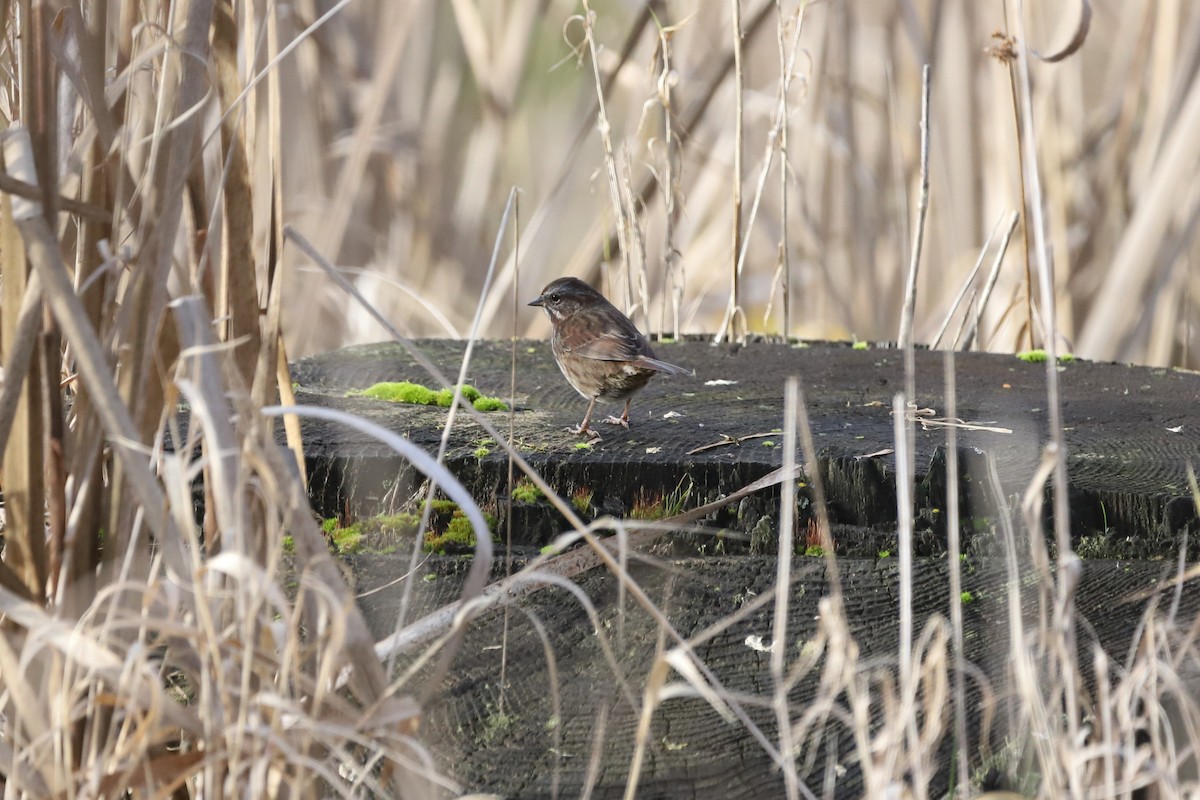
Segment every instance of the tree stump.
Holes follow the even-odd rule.
[[[903,352],[892,349],[761,341],[713,348],[704,340],[655,345],[660,358],[696,369],[695,378],[656,379],[634,399],[629,429],[602,426],[602,440],[589,446],[563,429],[580,421],[586,405],[559,374],[545,342],[477,342],[466,380],[488,394],[508,398],[515,350],[515,414],[489,413],[486,417],[522,454],[561,495],[577,500],[584,515],[626,517],[659,505],[694,507],[728,494],[783,465],[783,379],[800,376],[832,520],[847,627],[860,651],[852,668],[881,677],[895,669],[899,634],[893,398],[904,386]],[[576,580],[592,609],[562,588],[547,588],[472,620],[463,649],[428,706],[422,732],[439,768],[468,789],[524,798],[625,795],[648,675],[660,653],[678,644],[601,569]],[[1194,411],[1200,398],[1200,376],[1186,371],[1073,361],[1059,365],[1073,546],[1086,558],[1075,601],[1080,625],[1080,663],[1090,687],[1094,646],[1122,665],[1144,614],[1170,614],[1187,626],[1200,608],[1200,592],[1187,583],[1174,603],[1130,599],[1172,575],[1183,533],[1197,528],[1185,470],[1200,454]],[[779,742],[771,694],[772,604],[766,603],[724,628],[717,626],[774,588],[780,494],[777,487],[711,514],[700,529],[673,534],[630,560],[630,573],[682,638],[688,638],[727,696],[743,698],[732,722],[699,696],[679,696],[654,709],[636,795],[640,798],[783,797],[783,777],[767,751]],[[1002,747],[1010,691],[1009,588],[1000,524],[1036,473],[1047,437],[1046,366],[1003,355],[959,354],[956,361],[966,657],[977,669],[968,683],[969,750],[974,767],[984,747]],[[946,430],[928,421],[945,416],[942,353],[916,352],[916,368],[914,632],[945,636],[950,597],[946,559]],[[409,380],[438,388],[398,344],[355,347],[302,360],[293,367],[300,400],[364,415],[436,453],[447,410],[345,396],[376,382]],[[397,508],[419,488],[420,476],[384,446],[344,427],[308,420],[302,424],[315,505],[324,516],[373,514]],[[797,769],[814,794],[831,780],[836,796],[859,797],[865,790],[850,728],[834,714],[813,719],[798,742]],[[476,422],[461,411],[449,436],[446,463],[482,505],[506,520],[508,458]],[[806,487],[800,489],[798,543],[790,595],[786,662],[793,663],[820,634],[818,602],[831,592],[824,557],[804,557],[811,506]],[[363,554],[348,558],[368,621],[379,638],[393,632],[410,555]],[[467,561],[432,555],[418,567],[406,623],[457,598]],[[514,503],[512,537],[518,567],[567,525],[542,503]],[[938,797],[950,784],[953,746],[947,701],[941,720],[920,718],[918,725],[946,723],[928,793]],[[816,698],[826,660],[820,657],[789,693],[794,718]],[[418,345],[446,374],[457,375],[465,343],[429,340]],[[1045,613],[1036,586],[1024,585],[1019,599],[1027,631]],[[1031,577],[1027,538],[1053,530],[1026,531],[1017,514],[1022,577]],[[997,716],[989,729],[982,710],[988,697]],[[402,653],[401,668],[420,654]]]

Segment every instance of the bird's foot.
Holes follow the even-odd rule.
[[[601,437],[595,429],[585,425],[578,426],[569,426],[564,430],[576,435],[587,435],[590,442],[600,441]]]
[[[628,420],[625,416],[618,417],[610,415],[602,421],[607,424],[618,425],[628,429],[629,426]]]

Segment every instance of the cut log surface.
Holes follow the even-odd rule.
[[[674,533],[629,558],[629,573],[673,627],[672,635],[604,568],[573,579],[583,596],[550,586],[472,619],[463,647],[426,708],[421,734],[438,768],[466,790],[517,798],[625,797],[649,680],[657,659],[687,639],[729,707],[718,710],[676,669],[666,671],[672,697],[652,709],[635,798],[771,798],[784,796],[783,776],[770,751],[779,749],[769,649],[784,646],[788,668],[812,658],[788,694],[801,779],[815,796],[862,797],[875,792],[857,759],[845,692],[830,706],[819,703],[821,679],[857,674],[871,689],[872,734],[884,713],[879,693],[894,686],[899,637],[893,399],[904,387],[903,353],[893,349],[764,342],[717,347],[698,341],[655,345],[658,358],[695,369],[695,377],[656,378],[634,398],[629,429],[599,425],[603,439],[586,447],[564,428],[578,424],[587,405],[558,373],[546,342],[516,342],[514,414],[488,413],[488,420],[542,475],[589,518],[695,507],[727,495],[783,465],[784,379],[799,375],[833,521],[844,612],[822,620],[820,602],[832,593],[824,557],[795,557],[786,636],[775,645],[771,601],[752,607],[774,589],[780,492],[768,490],[707,517],[702,530]],[[1087,692],[1095,686],[1094,647],[1106,649],[1114,683],[1136,646],[1144,615],[1190,627],[1200,607],[1196,582],[1146,601],[1129,598],[1170,578],[1184,534],[1197,519],[1187,489],[1186,464],[1200,460],[1200,375],[1177,370],[1075,361],[1059,365],[1073,542],[1085,559],[1075,601],[1079,616],[1079,663]],[[965,556],[962,565],[971,767],[1006,746],[1014,700],[1008,591],[1018,590],[1028,646],[1051,611],[1029,557],[1029,530],[1018,520],[1018,581],[1008,581],[999,521],[1026,492],[1049,439],[1045,365],[1002,355],[959,354],[956,368]],[[945,553],[945,428],[927,423],[945,416],[942,353],[917,351],[915,448],[917,518],[913,588],[915,653],[945,653],[950,596]],[[377,382],[407,380],[439,388],[402,348],[391,344],[355,347],[299,361],[293,368],[299,402],[340,408],[367,417],[436,453],[447,411],[346,396]],[[306,421],[303,428],[314,501],[322,515],[370,515],[398,508],[420,489],[420,476],[384,446],[342,426]],[[412,588],[403,624],[457,599],[469,559],[424,555],[414,574],[404,547],[399,555],[369,554],[348,557],[367,623],[380,639],[396,630],[406,580]],[[471,416],[460,412],[449,436],[446,463],[486,509],[506,520],[508,463],[503,451]],[[567,524],[541,503],[514,502],[511,536],[519,567]],[[943,695],[927,719],[921,703],[916,724],[946,731],[929,742],[931,773],[923,776],[929,796],[941,796],[952,782],[951,700]],[[509,399],[514,344],[481,341],[475,345],[466,380],[486,394]],[[423,340],[419,347],[446,375],[458,375],[465,343]],[[857,661],[837,661],[852,652],[822,637],[842,621],[852,638]],[[802,487],[798,551],[804,552],[812,506]],[[419,647],[398,655],[397,675],[422,656]],[[941,656],[925,655],[930,676],[949,674]],[[421,692],[428,664],[401,691]],[[1034,656],[1034,668],[1049,679],[1056,669]]]
[[[661,644],[664,653],[678,646],[627,593],[622,599],[614,575],[596,569],[577,582],[595,612],[594,621],[577,596],[559,588],[545,588],[507,609],[491,610],[472,622],[461,652],[427,710],[421,732],[439,767],[467,789],[515,798],[581,797],[589,784],[594,798],[622,798],[629,778],[646,684]],[[746,614],[746,606],[773,591],[776,565],[774,557],[731,557],[632,561],[631,575],[714,675],[717,695],[737,698],[743,718],[726,719],[703,698],[685,690],[654,708],[637,798],[784,798],[783,776],[747,723],[777,750],[779,738],[771,697],[772,601]],[[825,714],[818,703],[820,682],[858,673],[870,691],[870,717],[878,720],[885,683],[894,685],[899,636],[897,559],[839,559],[845,621],[858,661],[841,661],[848,653],[822,639],[819,602],[831,592],[823,558],[795,559],[784,658],[790,668],[807,656],[813,661],[788,694],[794,723],[803,721],[797,766],[804,783],[820,798],[828,774],[839,798],[882,796],[868,791],[857,759],[846,694]],[[963,565],[965,658],[972,665],[967,682],[968,747],[974,769],[982,752],[1000,752],[1013,745],[1006,721],[1016,703],[1011,675],[1008,580],[1001,559],[968,559]],[[1120,681],[1143,615],[1160,620],[1172,612],[1173,592],[1169,589],[1151,601],[1124,602],[1137,591],[1160,584],[1174,571],[1168,563],[1085,561],[1076,597],[1081,672],[1088,687],[1094,686],[1093,657],[1097,645],[1109,653],[1113,683]],[[952,704],[939,680],[948,680],[949,586],[945,559],[917,559],[913,573],[914,643],[928,679],[921,702],[935,704],[937,719],[917,714],[923,737],[940,727],[947,733],[930,744],[928,796],[943,797],[952,778]],[[407,558],[362,556],[350,559],[361,593],[383,586],[360,601],[377,637],[393,632],[402,589],[394,579],[407,571]],[[452,559],[435,558],[422,565],[408,620],[456,598],[464,565]],[[1030,651],[1035,651],[1039,596],[1029,564],[1023,564],[1016,584]],[[1187,583],[1173,612],[1177,624],[1186,630],[1200,612],[1200,585]],[[1036,673],[1050,682],[1056,670],[1033,656]],[[673,669],[666,681],[678,689],[689,684]],[[400,670],[420,654],[417,650],[400,658]],[[597,775],[587,775],[593,756],[600,758]],[[726,628],[721,622],[744,614]],[[1086,703],[1102,701],[1093,691]]]
[[[905,387],[902,351],[823,343],[794,345],[766,342],[713,347],[704,340],[656,344],[658,357],[696,370],[695,377],[656,378],[633,399],[629,429],[598,424],[603,438],[589,447],[565,428],[579,423],[587,404],[562,378],[544,341],[478,342],[474,348],[466,379],[486,394],[509,398],[515,356],[515,416],[492,412],[486,418],[505,437],[512,422],[515,442],[526,459],[564,496],[590,491],[594,511],[626,517],[636,504],[688,495],[688,506],[713,501],[782,466],[783,384],[789,374],[800,377],[841,554],[867,556],[894,547],[895,489],[893,397]],[[1123,558],[1174,557],[1182,530],[1195,527],[1196,514],[1187,490],[1186,465],[1200,460],[1200,376],[1191,371],[1076,361],[1058,366],[1068,464],[1072,532],[1092,555]],[[1046,366],[1007,355],[959,354],[956,361],[962,499],[968,550],[973,535],[991,532],[997,502],[984,460],[993,459],[1004,497],[1021,496],[1038,468],[1048,436]],[[365,416],[436,452],[447,409],[345,396],[380,381],[409,381],[440,388],[397,343],[353,347],[300,360],[293,368],[300,402],[338,407]],[[302,427],[318,511],[324,514],[373,514],[406,497],[415,476],[404,462],[379,443],[337,424],[309,421]],[[943,353],[916,351],[915,454],[918,553],[935,554],[944,546],[945,452]],[[507,461],[503,452],[469,416],[460,412],[448,441],[447,464],[483,503],[507,495]],[[709,520],[711,526],[748,532],[777,506],[778,493]],[[417,345],[446,375],[458,375],[466,343],[434,339]],[[561,519],[526,519],[513,536],[519,544],[542,545],[561,528]],[[1190,556],[1200,555],[1200,537],[1192,537]]]

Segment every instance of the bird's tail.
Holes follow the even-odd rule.
[[[653,358],[645,356],[641,356],[633,363],[637,366],[670,375],[694,375],[694,371],[686,368],[675,365]]]

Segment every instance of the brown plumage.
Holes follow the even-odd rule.
[[[544,308],[552,324],[551,346],[557,365],[572,387],[591,402],[581,424],[570,431],[600,438],[588,424],[596,402],[626,400],[622,417],[609,416],[604,422],[628,427],[630,398],[656,374],[693,374],[690,370],[657,359],[649,343],[630,320],[601,294],[579,278],[566,277],[550,282],[530,305]]]

